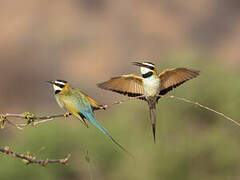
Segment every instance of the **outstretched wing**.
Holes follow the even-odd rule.
[[[105,110],[107,108],[105,106],[100,104],[90,97],[85,93],[84,92],[79,90],[85,97],[88,101],[91,106],[93,111],[103,109]]]
[[[108,90],[132,97],[140,96],[144,94],[144,90],[142,80],[142,78],[136,75],[132,74],[127,74],[129,75],[123,75],[116,77],[112,78],[109,80],[105,82],[97,84],[98,87],[103,89]]]
[[[160,91],[159,95],[163,95],[167,93],[173,89],[179,86],[185,82],[189,80],[198,76],[200,71],[192,70],[185,68],[176,68],[174,69],[168,69],[164,71],[159,74],[160,82]]]

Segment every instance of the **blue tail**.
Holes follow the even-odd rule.
[[[86,119],[101,131],[106,135],[120,148],[128,154],[133,157],[133,155],[127,151],[124,147],[115,140],[110,134],[100,123],[96,121],[93,115],[94,114],[87,114],[86,117]]]

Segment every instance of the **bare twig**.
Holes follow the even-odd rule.
[[[29,152],[27,155],[15,153],[16,152],[11,151],[9,147],[7,146],[3,148],[0,148],[0,152],[4,153],[4,154],[12,156],[12,157],[22,159],[27,165],[32,164],[39,164],[43,166],[47,166],[50,163],[59,163],[65,165],[67,164],[71,156],[69,153],[66,158],[60,159],[51,159],[41,160],[37,160],[36,157],[32,156]]]
[[[175,99],[188,103],[195,105],[196,105],[207,110],[215,113],[218,114],[218,115],[223,117],[236,125],[240,127],[240,123],[239,123],[223,113],[217,111],[213,109],[203,105],[197,102],[191,101],[187,99],[184,98],[171,95],[172,96],[160,95],[159,96],[159,97],[164,98],[168,98]],[[137,99],[145,97],[143,96],[138,96],[134,97],[131,97],[127,99],[119,101],[114,102],[113,106],[115,104],[119,104],[123,103],[127,101]]]
[[[142,96],[130,97],[126,98],[128,99],[124,99],[119,101],[115,101],[112,105],[121,104],[127,101],[131,100],[140,99],[145,97],[145,95],[140,95]],[[108,104],[107,107],[110,107]]]
[[[90,179],[91,180],[93,179],[93,176],[91,170],[91,160],[88,153],[88,149],[85,156],[85,159],[88,164],[89,177]]]
[[[223,113],[217,111],[213,109],[203,105],[197,102],[191,101],[187,99],[181,97],[177,97],[172,95],[171,96],[159,95],[159,97],[168,98],[175,99],[186,102],[186,103],[190,103],[191,104],[196,105],[207,110],[215,113],[223,117],[236,125],[240,127],[240,123],[239,123]]]

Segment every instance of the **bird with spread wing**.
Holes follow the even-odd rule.
[[[199,71],[187,69],[188,68],[180,68],[168,69],[164,71],[157,75],[157,70],[155,65],[150,62],[133,62],[133,65],[139,66],[141,73],[142,77],[133,74],[123,75],[111,78],[111,79],[105,82],[97,84],[97,86],[103,89],[108,90],[125,95],[132,97],[142,96],[138,98],[145,101],[148,103],[150,112],[150,117],[152,124],[152,128],[154,140],[155,143],[156,121],[156,105],[160,99],[160,95],[164,95],[175,88],[187,81],[198,76],[199,75]]]

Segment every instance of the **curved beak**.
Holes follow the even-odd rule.
[[[132,62],[133,65],[143,67],[145,65],[139,62]]]
[[[47,83],[54,84],[54,81],[50,80],[48,81],[44,81]]]

